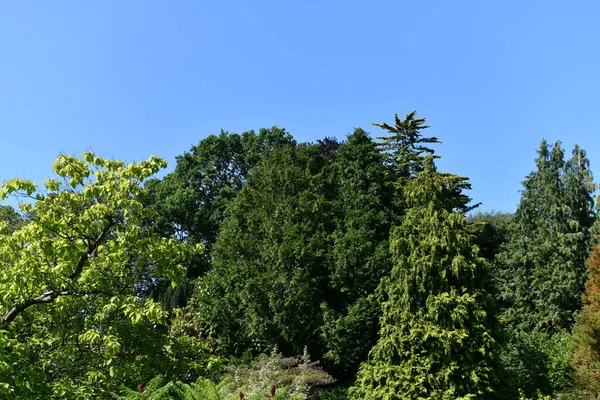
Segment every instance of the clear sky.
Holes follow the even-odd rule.
[[[168,160],[172,169],[175,158],[207,135],[224,129],[237,132],[276,125],[287,129],[300,141],[313,141],[328,135],[343,138],[356,127],[362,127],[376,136],[381,133],[370,122],[391,122],[395,112],[403,115],[415,109],[432,125],[428,133],[441,138],[439,169],[471,177],[473,199],[483,203],[482,210],[514,211],[519,199],[520,182],[534,167],[535,152],[541,139],[562,140],[568,155],[576,142],[587,151],[596,175],[600,178],[600,22],[600,2],[583,0],[425,1],[279,0],[161,1],[5,1],[0,3],[0,180],[18,176],[38,181],[50,175],[51,163],[60,152],[78,154],[90,148],[100,155],[134,162],[155,154]]]

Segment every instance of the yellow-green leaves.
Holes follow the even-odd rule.
[[[0,199],[4,200],[10,195],[16,192],[22,192],[29,196],[33,194],[37,189],[36,185],[32,182],[27,180],[15,178],[7,181],[2,185],[0,192]]]
[[[38,201],[20,204],[21,211],[31,216],[17,231],[6,225],[0,226],[0,326],[7,330],[0,340],[0,370],[7,361],[2,349],[4,340],[13,350],[19,346],[30,356],[13,359],[10,368],[36,374],[41,380],[51,379],[56,393],[68,392],[76,386],[79,394],[91,381],[109,390],[108,376],[114,378],[127,368],[105,364],[106,358],[133,355],[142,357],[159,347],[161,333],[152,328],[166,322],[166,313],[159,304],[149,299],[146,290],[158,279],[179,281],[185,273],[184,263],[197,251],[198,247],[154,234],[148,223],[151,213],[140,201],[143,181],[167,164],[157,157],[128,165],[121,161],[103,159],[88,151],[82,158],[60,155],[54,163],[53,170],[57,176],[44,180],[45,193],[39,193],[34,183],[19,178],[4,182],[0,190],[1,199],[11,194],[28,196]],[[19,392],[26,381],[0,372],[0,379],[8,385],[6,390],[0,388],[0,395],[7,391]],[[138,336],[156,337],[153,344]],[[52,377],[53,371],[63,371]]]

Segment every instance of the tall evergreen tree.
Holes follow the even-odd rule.
[[[455,194],[468,187],[464,178],[437,172],[431,155],[424,162],[423,169],[414,180],[409,181],[404,191],[408,209],[401,225],[392,231],[391,248],[394,264],[390,278],[381,282],[388,298],[383,304],[383,315],[381,321],[380,339],[371,352],[369,361],[362,365],[355,386],[350,390],[353,399],[454,399],[483,398],[491,393],[495,383],[497,362],[496,321],[492,311],[493,299],[484,289],[489,264],[479,254],[479,249],[473,244],[474,236],[461,208],[457,207]]]
[[[581,305],[581,298],[586,277],[585,260],[591,248],[593,236],[591,232],[595,219],[592,178],[585,152],[576,147],[570,160],[565,163],[564,154],[559,141],[550,147],[546,141],[542,141],[536,161],[537,170],[528,175],[523,184],[524,188],[519,205],[509,229],[509,239],[497,258],[496,266],[499,295],[504,304],[506,316],[511,326],[526,330],[539,329],[550,333],[562,329],[571,329],[574,317]]]
[[[365,360],[369,350],[377,341],[378,323],[381,307],[374,293],[381,278],[389,273],[391,266],[389,259],[389,187],[386,183],[386,176],[381,154],[373,141],[364,130],[359,128],[352,133],[338,151],[334,168],[334,175],[337,186],[337,195],[333,204],[340,220],[332,236],[333,242],[330,281],[331,286],[336,295],[328,299],[324,305],[325,313],[325,323],[321,329],[327,346],[327,359],[334,363],[338,377],[343,379],[354,374],[360,363]]]
[[[331,203],[334,193],[331,183],[330,160],[322,154],[317,146],[300,145],[286,147],[267,156],[249,176],[248,181],[227,209],[228,216],[224,222],[215,246],[213,268],[198,284],[197,294],[194,301],[197,321],[205,328],[206,334],[216,339],[218,347],[227,354],[241,354],[248,350],[261,351],[277,346],[285,355],[301,354],[306,344],[311,354],[320,355],[324,349],[318,331],[323,320],[320,304],[331,295],[328,289],[328,258],[331,251],[330,236],[334,226]]]
[[[415,176],[422,170],[424,158],[428,155],[434,154],[434,150],[428,147],[427,144],[440,143],[438,137],[423,137],[421,131],[430,127],[425,124],[425,118],[416,118],[416,110],[406,115],[405,119],[402,121],[396,113],[393,126],[386,123],[375,123],[374,125],[386,130],[391,135],[378,137],[381,140],[380,147],[386,156],[386,163],[391,169],[395,180],[402,184],[402,181]]]

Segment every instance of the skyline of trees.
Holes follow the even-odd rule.
[[[48,179],[41,190],[26,180],[14,179],[2,184],[2,197],[17,194],[31,201],[21,203],[19,212],[8,205],[0,207],[0,283],[3,323],[0,327],[0,393],[4,396],[72,396],[77,399],[107,396],[122,384],[131,388],[160,374],[167,381],[190,383],[204,376],[215,380],[226,365],[248,363],[261,354],[277,351],[287,358],[309,353],[355,399],[438,398],[507,398],[568,393],[597,390],[588,383],[595,374],[595,356],[583,356],[597,338],[594,286],[598,228],[595,188],[586,151],[576,146],[567,158],[560,142],[539,144],[534,171],[525,177],[520,203],[514,213],[479,213],[469,194],[469,178],[437,171],[435,146],[440,139],[426,136],[426,121],[413,112],[390,123],[373,124],[386,133],[375,138],[358,127],[343,142],[329,136],[314,143],[299,143],[281,127],[209,136],[178,157],[175,170],[158,180],[150,177],[166,164],[157,158],[131,164],[101,158],[88,151],[80,158],[61,155],[54,164],[55,179]]]

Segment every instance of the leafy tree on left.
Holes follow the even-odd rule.
[[[102,398],[121,383],[132,384],[157,374],[156,368],[173,356],[166,345],[166,329],[160,327],[167,317],[161,306],[150,299],[141,300],[144,282],[156,276],[176,283],[186,273],[181,265],[199,249],[193,246],[154,234],[145,221],[149,218],[148,211],[139,200],[142,182],[167,164],[155,156],[144,161],[127,165],[121,161],[103,159],[87,151],[82,159],[64,155],[58,156],[53,168],[56,178],[45,179],[45,190],[39,190],[33,182],[13,178],[2,185],[0,195],[3,199],[10,195],[27,200],[20,203],[21,211],[28,214],[28,220],[15,231],[6,220],[0,223],[0,398]]]

